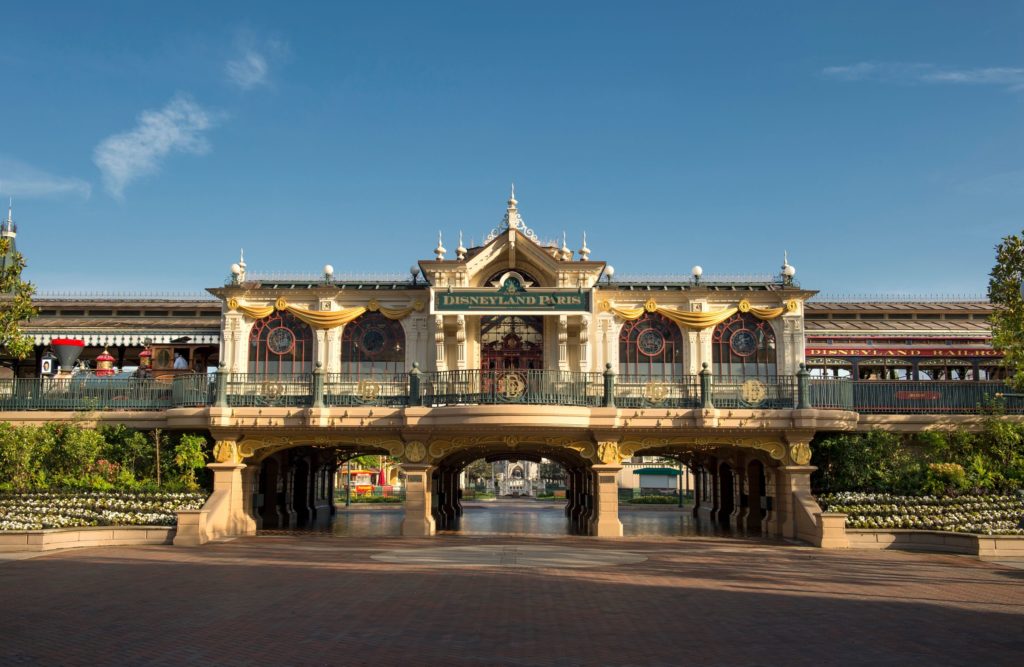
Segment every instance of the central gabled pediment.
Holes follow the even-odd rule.
[[[514,194],[508,201],[507,212],[500,226],[489,234],[482,246],[467,249],[462,246],[461,239],[455,260],[443,259],[446,251],[440,241],[435,253],[439,259],[421,261],[419,265],[428,281],[436,287],[487,287],[498,276],[508,271],[515,271],[527,277],[539,287],[571,287],[586,288],[595,285],[605,267],[605,261],[589,261],[589,251],[584,243],[578,259],[574,259],[575,253],[568,248],[564,240],[561,247],[554,243],[544,244],[523,222],[519,215]]]

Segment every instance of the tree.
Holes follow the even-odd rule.
[[[1020,293],[1022,277],[1024,273],[1024,239],[1017,235],[1010,235],[1003,238],[1001,242],[996,248],[996,262],[990,274],[988,297],[994,308],[991,318],[993,347],[1002,352],[1004,356],[1004,362],[1010,375],[1009,382],[1016,390],[1024,389],[1024,373],[1019,372],[1024,365],[1024,302]]]
[[[35,288],[32,284],[21,280],[21,274],[26,264],[21,254],[15,250],[13,239],[5,236],[0,239],[0,348],[12,357],[20,359],[27,357],[32,351],[34,344],[31,338],[21,333],[20,325],[36,315],[37,311],[31,301]]]

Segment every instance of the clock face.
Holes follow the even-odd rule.
[[[289,352],[294,348],[295,342],[295,336],[289,329],[282,327],[278,327],[269,332],[267,339],[267,347],[270,352],[279,355],[283,355]]]
[[[637,338],[636,344],[639,351],[646,356],[654,356],[660,354],[663,350],[665,346],[665,339],[661,332],[655,329],[647,329],[640,334]]]
[[[757,351],[758,345],[757,340],[753,332],[746,329],[742,329],[733,333],[729,341],[730,348],[736,354],[744,357],[752,355]]]

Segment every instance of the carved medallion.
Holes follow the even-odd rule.
[[[235,441],[225,440],[216,442],[213,452],[216,463],[235,463],[237,460],[237,449]]]
[[[811,459],[811,450],[808,444],[803,443],[792,444],[790,448],[790,456],[796,465],[807,465]]]
[[[740,393],[743,401],[749,404],[758,405],[766,399],[767,395],[767,390],[764,383],[756,379],[751,379],[746,381],[742,384]]]
[[[658,404],[664,401],[668,396],[670,389],[667,383],[651,381],[644,386],[643,395],[644,399],[649,403]]]
[[[404,457],[411,463],[417,463],[423,461],[427,454],[427,450],[424,444],[418,441],[412,441],[405,444]]]
[[[497,387],[498,394],[505,400],[512,401],[519,399],[524,395],[527,389],[527,381],[523,374],[515,372],[506,372],[498,378]]]

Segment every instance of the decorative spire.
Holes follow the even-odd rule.
[[[13,220],[13,196],[9,200],[9,205],[7,218],[2,223],[0,226],[0,236],[13,239],[16,236],[17,228]]]
[[[795,276],[796,270],[788,261],[788,251],[784,251],[784,262],[781,268],[781,273],[784,286],[789,286],[793,285],[793,277]]]
[[[443,245],[442,240],[442,234],[439,230],[438,239],[438,244],[434,251],[437,261],[444,260],[445,253],[447,252]]]
[[[572,253],[567,244],[567,240],[566,233],[567,232],[563,231],[563,242],[560,251],[562,261],[570,261]]]
[[[517,203],[515,196],[515,192],[514,181],[511,185],[511,195],[508,204],[514,208]]]
[[[459,244],[456,250],[457,255],[457,259],[461,261],[464,259],[468,251],[464,246],[463,241],[463,234],[460,229],[459,236]]]
[[[591,250],[587,246],[586,236],[586,232],[584,230],[583,235],[583,241],[582,246],[579,251],[580,261],[588,261]]]
[[[240,248],[240,255],[239,266],[244,270],[246,266],[246,264],[244,258],[244,248]]]

